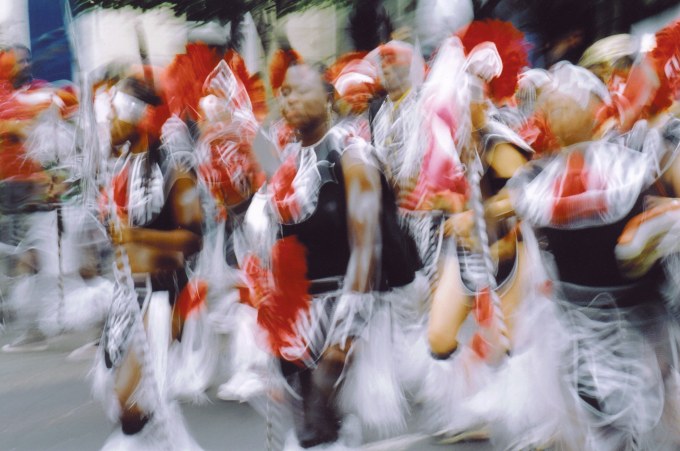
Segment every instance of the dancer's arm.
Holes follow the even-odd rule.
[[[160,255],[166,254],[171,255],[181,253],[184,258],[189,257],[200,250],[201,244],[201,228],[202,214],[195,180],[188,177],[182,177],[175,182],[166,201],[170,203],[174,230],[167,231],[144,228],[136,228],[122,227],[117,239],[118,244],[133,245],[138,249],[146,247]]]
[[[379,171],[375,166],[368,164],[354,152],[358,149],[350,149],[344,153],[342,161],[346,192],[348,219],[348,228],[351,254],[346,279],[346,285],[350,291],[365,293],[371,291],[379,262],[381,245],[379,222],[381,211],[381,188]]]

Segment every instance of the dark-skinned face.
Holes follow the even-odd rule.
[[[30,52],[24,49],[19,48],[13,50],[16,58],[15,67],[15,71],[12,82],[15,87],[19,87],[30,81],[32,78],[32,60]]]
[[[329,97],[325,89],[319,73],[307,65],[291,66],[287,71],[285,80],[280,89],[280,96],[281,113],[286,122],[296,130],[303,131],[311,129],[327,119]]]

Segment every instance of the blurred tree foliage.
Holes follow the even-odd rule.
[[[71,0],[72,9],[76,15],[98,7],[105,8],[114,8],[131,7],[145,10],[164,5],[171,7],[177,15],[186,14],[188,20],[197,21],[205,21],[218,20],[224,23],[238,19],[247,12],[268,9],[275,11],[278,17],[294,12],[298,12],[313,7],[320,7],[333,5],[340,6],[345,6],[351,3],[351,0]]]

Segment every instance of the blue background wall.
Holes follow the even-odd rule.
[[[71,80],[72,76],[71,59],[71,54],[64,26],[64,15],[66,0],[29,0],[28,4],[29,10],[29,21],[31,45],[33,57],[33,74],[35,78],[51,81],[62,80]]]

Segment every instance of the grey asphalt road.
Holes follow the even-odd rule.
[[[101,406],[91,398],[87,375],[91,365],[90,361],[73,362],[67,361],[66,357],[71,351],[93,338],[94,333],[69,334],[51,339],[49,349],[42,352],[20,353],[0,353],[0,449],[8,451],[53,451],[98,450],[114,429],[113,425],[107,420]],[[217,400],[214,387],[209,393],[211,402],[203,405],[183,405],[183,411],[193,436],[205,450],[254,451],[265,449],[265,420],[248,405]],[[378,447],[366,448],[387,450],[400,449],[430,451],[487,451],[492,449],[486,441],[444,446],[435,444],[431,438],[412,439],[408,436],[394,442],[384,442]],[[10,331],[0,334],[0,347],[14,338],[17,334]],[[406,447],[402,443],[411,441]]]

